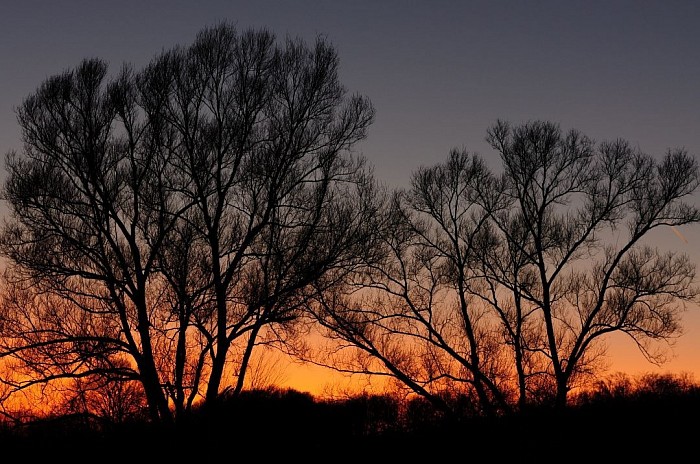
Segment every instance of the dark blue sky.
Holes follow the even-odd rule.
[[[529,119],[549,119],[580,130],[597,140],[624,137],[653,155],[671,146],[684,146],[694,152],[700,151],[700,2],[680,1],[308,1],[60,1],[5,1],[0,19],[0,149],[19,148],[18,130],[12,109],[46,77],[75,65],[84,57],[95,56],[107,59],[116,69],[124,61],[140,66],[165,47],[190,43],[199,29],[226,19],[241,28],[266,26],[281,36],[287,34],[312,39],[322,33],[336,45],[340,55],[343,80],[349,90],[368,95],[377,108],[377,119],[361,149],[376,166],[378,176],[393,184],[403,183],[417,165],[443,159],[452,147],[463,147],[492,157],[484,142],[486,128],[498,118],[519,122]]]
[[[560,123],[564,129],[575,128],[597,140],[624,138],[648,153],[660,156],[669,147],[683,147],[700,156],[700,1],[465,1],[343,1],[176,1],[23,1],[3,2],[0,23],[0,152],[22,148],[13,109],[47,77],[78,64],[81,59],[94,56],[108,60],[116,70],[125,61],[140,67],[164,48],[190,43],[201,28],[226,20],[241,28],[267,27],[282,37],[287,34],[311,40],[318,34],[325,35],[339,51],[342,79],[350,91],[368,95],[377,109],[377,119],[360,149],[375,166],[377,177],[391,185],[404,184],[417,166],[442,161],[454,146],[478,152],[496,164],[495,155],[485,144],[486,129],[499,117],[516,123],[540,118]],[[700,352],[700,310],[693,307],[687,318],[688,333],[679,344],[679,360],[668,366],[676,370],[694,370],[700,375],[699,361],[691,356]],[[664,236],[700,260],[700,233],[683,229],[688,245],[670,233]],[[640,355],[622,354],[638,361]]]

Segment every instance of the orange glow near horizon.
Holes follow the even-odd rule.
[[[553,2],[535,13],[525,2],[451,2],[438,8],[427,2],[404,3],[400,8],[378,2],[336,2],[299,4],[278,1],[274,8],[261,2],[182,3],[141,9],[138,14],[118,2],[58,2],[38,8],[30,2],[5,2],[5,46],[1,55],[6,65],[0,95],[0,137],[2,153],[22,155],[28,149],[16,109],[46,78],[70,69],[84,58],[95,56],[109,63],[110,75],[118,72],[120,63],[130,64],[136,73],[152,62],[158,51],[190,45],[202,28],[224,20],[238,23],[239,33],[251,26],[269,28],[277,38],[297,37],[311,45],[321,32],[338,51],[338,81],[349,94],[365,95],[376,111],[364,137],[347,147],[351,153],[366,160],[381,187],[410,188],[413,175],[420,169],[444,163],[452,148],[459,147],[482,158],[494,175],[499,173],[502,159],[486,138],[488,128],[499,118],[509,121],[545,120],[560,123],[563,130],[576,128],[596,143],[621,139],[645,154],[661,158],[666,150],[681,147],[700,161],[700,93],[697,89],[700,61],[693,58],[700,42],[700,3],[678,2],[671,7],[661,2],[640,2],[633,8],[612,2],[594,5]],[[650,364],[631,337],[614,332],[599,340],[607,346],[607,369],[600,373],[601,378],[618,373],[634,377],[646,374],[689,375],[700,385],[700,300],[688,304],[680,324],[683,331],[668,349],[668,361],[661,365]],[[273,386],[292,389],[321,398],[387,391],[392,384],[385,377],[342,374],[331,369],[297,362],[281,355],[279,365],[259,366],[258,377],[250,370],[246,372],[246,388]],[[700,223],[655,228],[643,237],[645,243],[660,250],[686,254],[699,267],[695,282],[700,288]],[[623,220],[616,229],[602,234],[613,246],[628,233]],[[11,216],[10,203],[0,200],[0,218]],[[700,206],[700,188],[682,200]],[[234,370],[238,365],[237,352],[225,369]],[[5,258],[0,257],[0,271],[6,267]],[[222,387],[236,383],[227,378]],[[37,401],[37,409],[48,405]],[[9,173],[3,168],[0,179]]]
[[[646,360],[633,341],[628,337],[617,333],[608,338],[608,353],[606,360],[609,365],[608,369],[601,373],[601,377],[619,373],[623,373],[633,378],[647,374],[659,374],[690,375],[695,382],[700,382],[700,334],[696,329],[700,324],[700,309],[694,306],[685,314],[689,330],[675,341],[675,347],[669,353],[668,363],[658,366]],[[347,393],[357,393],[365,391],[376,393],[382,391],[379,383],[368,385],[356,377],[350,377],[326,368],[310,365],[300,365],[296,363],[290,363],[283,370],[279,386],[305,392],[319,398],[341,396]]]

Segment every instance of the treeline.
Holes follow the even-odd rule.
[[[608,457],[642,458],[681,456],[694,449],[695,423],[700,412],[700,385],[687,376],[648,374],[633,378],[620,374],[595,383],[594,388],[575,397],[565,412],[543,406],[500,418],[487,418],[470,414],[458,418],[446,417],[423,398],[401,399],[394,396],[361,394],[340,399],[320,399],[292,389],[247,390],[236,396],[225,396],[216,409],[196,408],[175,429],[158,427],[145,416],[129,417],[118,423],[86,414],[49,416],[14,425],[4,424],[0,433],[0,441],[6,456],[32,452],[32,456],[72,455],[79,463],[127,446],[137,452],[139,458],[201,456],[225,442],[236,452],[265,459],[302,458],[313,463],[331,459],[426,458],[446,458],[454,455],[457,444],[468,443],[477,454],[495,453],[499,459],[532,457],[544,462],[561,462],[560,453],[571,453],[576,441],[590,442]]]
[[[547,406],[561,411],[605,371],[606,338],[615,332],[627,336],[650,362],[663,363],[670,343],[682,333],[682,313],[698,299],[694,262],[671,247],[660,247],[656,235],[700,222],[700,211],[692,200],[700,184],[699,162],[682,147],[650,156],[623,139],[597,142],[581,132],[544,119],[514,124],[499,119],[484,134],[494,157],[453,149],[443,162],[417,168],[404,188],[386,189],[357,149],[374,120],[375,109],[367,97],[349,92],[340,82],[338,53],[323,36],[311,44],[290,37],[280,40],[267,30],[240,31],[227,23],[203,29],[191,44],[163,51],[140,70],[127,65],[112,71],[105,61],[93,57],[42,82],[16,109],[23,140],[22,150],[8,152],[2,196],[10,213],[0,232],[0,253],[7,264],[0,301],[0,412],[10,420],[21,420],[22,400],[34,407],[112,418],[130,417],[135,406],[153,423],[171,429],[201,407],[215,409],[227,400],[264,385],[264,354],[273,351],[365,380],[386,379],[388,388],[407,397],[416,396],[444,417],[498,418]]]

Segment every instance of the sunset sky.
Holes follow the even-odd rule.
[[[117,70],[124,61],[140,67],[162,50],[178,44],[188,45],[201,28],[227,20],[242,29],[266,27],[283,39],[286,34],[312,40],[320,33],[336,46],[340,57],[341,79],[350,91],[369,96],[378,114],[366,140],[357,146],[374,166],[377,177],[390,186],[405,186],[415,168],[444,161],[452,147],[479,153],[497,166],[497,156],[484,141],[487,128],[499,118],[516,123],[537,119],[556,121],[565,129],[576,128],[597,141],[624,138],[643,151],[659,157],[669,148],[682,147],[700,157],[700,2],[686,1],[357,1],[174,1],[22,1],[4,1],[0,18],[0,152],[22,149],[13,109],[47,77],[70,68],[89,56],[105,59]],[[659,368],[645,362],[630,340],[611,338],[611,370],[636,374],[642,372],[690,372],[700,381],[700,308],[692,305],[684,317],[685,334],[677,341],[674,360]],[[688,254],[700,264],[700,225],[653,236],[660,243]],[[289,371],[290,386],[317,391],[327,380],[319,370],[317,379],[305,371]]]

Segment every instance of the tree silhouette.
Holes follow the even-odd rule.
[[[206,407],[239,397],[245,386],[265,383],[265,372],[248,376],[261,347],[277,349],[338,371],[382,378],[410,394],[416,414],[429,409],[430,422],[442,415],[496,416],[547,403],[565,409],[572,389],[589,383],[603,367],[606,335],[617,332],[629,336],[650,362],[663,363],[666,348],[681,332],[680,318],[687,302],[696,301],[695,266],[685,255],[653,247],[652,232],[700,222],[700,211],[689,200],[700,184],[698,162],[683,149],[673,149],[658,159],[633,148],[625,139],[597,143],[576,130],[565,131],[550,121],[534,121],[515,126],[499,120],[488,130],[486,140],[501,158],[502,171],[492,171],[480,155],[454,149],[445,162],[415,170],[409,186],[386,195],[363,158],[353,152],[373,121],[375,111],[366,97],[349,94],[339,80],[337,51],[321,36],[311,45],[291,37],[280,41],[266,29],[241,32],[225,23],[202,30],[191,45],[163,51],[140,71],[127,65],[111,76],[104,60],[90,59],[43,82],[16,110],[24,141],[23,151],[6,154],[7,177],[2,193],[11,213],[0,233],[0,254],[8,261],[0,310],[0,399],[5,405],[23,391],[66,392],[63,411],[111,416],[120,422],[146,405],[151,422],[169,425],[193,412],[199,399]],[[327,345],[313,353],[304,337],[315,323],[325,330]],[[388,428],[396,418],[392,403],[373,427]],[[663,388],[663,379],[652,379],[654,388]]]
[[[114,380],[137,379],[142,383],[152,421],[172,422],[171,403],[177,415],[189,409],[199,396],[212,403],[232,380],[240,392],[253,347],[258,343],[279,344],[295,333],[294,326],[312,285],[315,289],[331,286],[372,251],[375,184],[363,158],[350,153],[354,144],[363,138],[375,114],[370,102],[362,96],[349,95],[338,79],[338,57],[333,47],[320,37],[313,46],[288,38],[279,44],[268,30],[239,32],[227,23],[202,30],[192,45],[164,51],[139,73],[127,66],[109,80],[105,62],[87,59],[75,69],[50,78],[22,103],[17,113],[24,140],[23,154],[9,153],[4,197],[13,213],[0,239],[0,251],[9,260],[8,293],[3,309],[2,356],[16,360],[15,378],[3,378],[16,390],[66,377],[109,376]],[[21,298],[32,303],[32,315],[17,310]]]
[[[699,222],[700,211],[686,200],[698,189],[698,162],[683,150],[672,150],[659,160],[635,150],[624,140],[596,144],[575,129],[564,134],[554,122],[534,121],[514,127],[500,120],[488,130],[487,140],[500,155],[504,170],[498,175],[489,171],[480,156],[454,150],[445,163],[415,171],[410,189],[398,191],[386,217],[384,263],[367,267],[366,273],[333,298],[320,298],[314,312],[336,342],[329,348],[340,355],[326,363],[344,371],[389,376],[444,410],[454,410],[465,396],[486,415],[546,402],[564,408],[571,389],[587,381],[602,368],[605,335],[615,332],[628,334],[651,362],[662,362],[663,344],[681,333],[680,319],[685,303],[696,300],[695,268],[685,255],[660,251],[643,240],[655,229]]]
[[[680,319],[685,302],[694,301],[698,290],[693,284],[695,268],[686,255],[661,251],[642,240],[656,228],[682,226],[700,221],[700,210],[687,201],[700,184],[697,160],[681,149],[671,150],[659,160],[634,149],[623,139],[596,145],[578,131],[563,132],[555,123],[537,121],[514,127],[500,120],[489,131],[487,139],[500,155],[504,166],[505,193],[512,202],[504,212],[491,215],[498,240],[482,262],[485,279],[492,291],[486,301],[499,310],[510,343],[523,353],[535,354],[534,368],[519,377],[520,385],[528,389],[528,378],[541,372],[554,383],[556,405],[565,406],[567,394],[580,376],[596,372],[595,361],[605,351],[598,341],[610,332],[620,332],[629,336],[649,360],[658,362],[664,359],[652,351],[654,341],[670,341],[681,332]],[[518,341],[518,328],[509,321],[522,321],[526,313],[535,327],[535,337],[530,339],[525,332]],[[508,296],[500,296],[497,289],[505,289]]]

